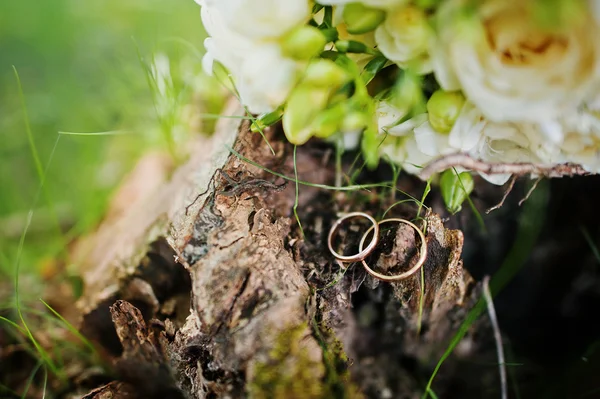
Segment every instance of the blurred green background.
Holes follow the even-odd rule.
[[[30,210],[35,209],[31,226],[26,238],[21,263],[22,273],[39,272],[47,260],[59,258],[72,238],[95,227],[101,218],[111,194],[139,156],[150,148],[167,148],[165,130],[173,121],[157,115],[157,93],[150,71],[154,55],[168,56],[173,85],[163,96],[174,109],[186,100],[181,93],[190,96],[189,80],[177,79],[176,71],[200,75],[203,36],[198,4],[191,0],[1,0],[0,8],[0,274],[13,277],[19,239]],[[33,143],[28,140],[27,123],[13,66],[20,77]],[[96,132],[117,131],[123,134],[79,135],[59,135],[58,131],[75,132]],[[44,190],[40,190],[40,167],[48,169]],[[40,155],[37,168],[33,149]],[[38,191],[40,199],[34,203]]]

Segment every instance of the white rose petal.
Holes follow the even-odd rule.
[[[460,113],[449,134],[448,142],[450,146],[461,152],[467,152],[473,149],[478,144],[481,139],[483,130],[487,123],[487,122],[478,109],[471,103],[467,101],[463,106]]]
[[[377,110],[377,114],[379,130],[380,133],[384,133],[390,128],[394,126],[400,119],[406,115],[407,113],[397,108],[386,101],[382,101],[378,103]]]
[[[205,5],[201,10],[202,21],[206,30],[212,36],[204,40],[207,52],[203,58],[203,69],[211,75],[214,62],[218,61],[228,70],[238,92],[242,103],[253,113],[259,114],[272,111],[285,102],[286,98],[297,81],[297,77],[299,66],[295,61],[283,56],[279,45],[274,40],[260,40],[250,35],[241,34],[239,29],[233,29],[229,24],[233,18],[229,8],[236,4],[242,7],[248,8],[250,1],[224,1],[204,0]],[[251,17],[250,13],[245,26],[254,26],[255,22],[249,23]],[[288,12],[294,12],[294,19],[299,18],[296,14],[297,9],[293,8]],[[270,11],[279,12],[283,9],[275,7]],[[299,2],[286,2],[290,7]],[[267,15],[269,11],[263,10]]]
[[[448,135],[437,132],[430,124],[429,121],[427,121],[414,129],[414,134],[417,146],[420,152],[431,157],[435,157],[447,152],[450,149],[448,141]]]
[[[285,101],[296,82],[298,66],[294,61],[283,57],[280,49],[276,44],[254,48],[253,52],[241,64],[239,73],[234,80],[242,102],[253,113],[259,114],[272,111]]]
[[[252,39],[279,38],[290,30],[307,22],[310,17],[310,5],[308,0],[217,0],[206,0],[207,6],[218,10],[223,17],[224,23],[231,29],[242,35]]]
[[[496,122],[541,122],[569,112],[577,107],[587,96],[598,80],[600,43],[597,39],[599,31],[593,21],[586,21],[549,32],[535,26],[532,21],[531,0],[485,0],[479,8],[477,14],[471,17],[465,13],[463,0],[447,0],[438,11],[438,42],[432,46],[434,69],[438,80],[446,90],[462,89],[468,99],[474,103],[489,120]],[[548,130],[549,136],[555,138],[553,130]],[[581,18],[591,18],[587,14]]]
[[[432,71],[432,64],[429,57],[428,51],[428,47],[431,40],[432,31],[427,21],[427,18],[423,10],[413,6],[408,6],[395,9],[389,12],[385,20],[375,31],[375,38],[379,50],[389,59],[404,68],[410,67],[416,74],[426,74]]]

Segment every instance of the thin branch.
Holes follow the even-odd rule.
[[[539,177],[534,183],[527,193],[525,197],[520,200],[518,204],[520,206],[526,201],[527,201],[541,180],[543,178]]]
[[[494,336],[496,343],[501,386],[501,399],[508,399],[507,390],[507,380],[505,359],[504,355],[502,339],[496,314],[491,293],[490,291],[489,284],[490,277],[486,275],[484,278],[482,283],[483,287],[483,292],[487,305],[488,312],[494,332]]]
[[[418,176],[423,180],[427,180],[433,175],[444,170],[454,167],[462,167],[470,170],[492,175],[493,174],[510,174],[519,176],[528,175],[534,175],[555,178],[578,175],[591,175],[592,173],[586,170],[580,165],[569,163],[551,165],[527,163],[487,163],[473,158],[467,154],[460,153],[444,156],[433,161],[426,165],[422,170]]]
[[[500,202],[496,205],[486,210],[486,214],[488,214],[494,210],[498,209],[503,206],[504,203],[510,193],[511,192],[518,177],[517,175],[513,175],[511,179],[510,178],[510,183],[503,196]]]

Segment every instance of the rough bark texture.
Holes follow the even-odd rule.
[[[420,274],[398,283],[381,283],[366,274],[358,264],[342,270],[325,248],[326,235],[338,211],[361,210],[374,214],[382,205],[376,192],[337,193],[312,186],[300,186],[298,212],[304,228],[304,238],[292,214],[296,193],[293,181],[284,188],[283,180],[230,154],[227,145],[260,165],[293,176],[292,147],[274,131],[266,132],[274,154],[260,135],[249,132],[247,123],[224,119],[211,139],[202,138],[188,163],[160,179],[128,208],[109,218],[78,252],[84,264],[85,294],[78,303],[83,312],[82,330],[102,343],[115,358],[120,380],[89,394],[88,398],[173,397],[198,398],[240,398],[419,397],[426,379],[478,294],[460,259],[464,237],[460,231],[445,229],[439,217],[430,211],[426,215],[428,258],[423,270],[424,290]],[[393,273],[416,262],[418,239],[410,228],[398,227],[383,235],[381,249],[368,260],[375,268]],[[307,146],[297,150],[298,179],[320,184],[333,184],[333,168],[330,149]],[[342,245],[356,246],[359,236],[342,233]],[[462,356],[474,354],[479,348],[475,344],[463,346]],[[485,321],[472,328],[473,334],[488,330]],[[445,369],[446,377],[453,374],[454,367],[451,361]],[[395,209],[396,215],[407,216],[407,209]],[[241,113],[232,106],[230,113]]]

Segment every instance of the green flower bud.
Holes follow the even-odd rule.
[[[429,121],[432,127],[437,131],[441,133],[449,133],[458,117],[466,99],[460,91],[452,91],[436,90],[427,102],[427,109]]]
[[[328,87],[330,88],[334,87],[336,88],[351,80],[351,76],[341,67],[332,60],[324,59],[315,59],[307,67],[304,78],[304,83],[324,88]]]
[[[361,42],[350,40],[339,40],[335,42],[336,49],[341,53],[364,53],[374,55],[380,55],[380,53]]]
[[[350,131],[361,130],[365,128],[369,123],[372,118],[372,115],[368,115],[367,113],[358,111],[350,111],[345,116],[342,122],[342,129],[345,131]]]
[[[347,110],[344,103],[338,103],[338,104],[319,113],[314,120],[312,125],[315,136],[321,138],[327,138],[340,131],[341,129],[341,121],[343,120]]]
[[[272,125],[282,119],[283,113],[283,107],[278,107],[275,111],[268,113],[260,115],[256,120],[252,122],[251,127],[251,131],[255,133],[261,131],[267,127]]]
[[[473,178],[469,172],[465,172],[458,174],[452,169],[447,169],[442,175],[440,181],[440,186],[442,194],[447,209],[452,215],[458,212],[462,209],[462,204],[467,198],[473,190],[474,186]]]
[[[339,31],[335,28],[321,28],[320,31],[325,37],[327,43],[336,41],[337,40],[339,36]]]
[[[282,120],[284,132],[288,140],[293,144],[299,145],[303,144],[313,136],[314,132],[312,122],[327,104],[329,95],[329,89],[317,88],[305,85],[300,85],[293,90],[288,99],[285,111]]]
[[[375,30],[378,25],[382,23],[386,16],[385,11],[368,7],[361,3],[348,3],[343,10],[343,19],[346,24],[348,33],[353,34],[361,34]]]
[[[281,46],[283,54],[288,57],[298,60],[306,60],[316,56],[322,52],[327,41],[326,37],[321,32],[318,28],[306,25],[297,28],[293,30],[282,39]]]
[[[406,112],[411,112],[415,114],[425,113],[425,99],[423,94],[421,77],[414,74],[408,71],[403,71],[392,89],[390,101],[395,107]]]
[[[363,133],[361,144],[361,150],[366,163],[367,167],[372,170],[378,166],[379,160],[379,147],[381,143],[381,138],[378,133],[377,123],[374,119],[367,127]]]

